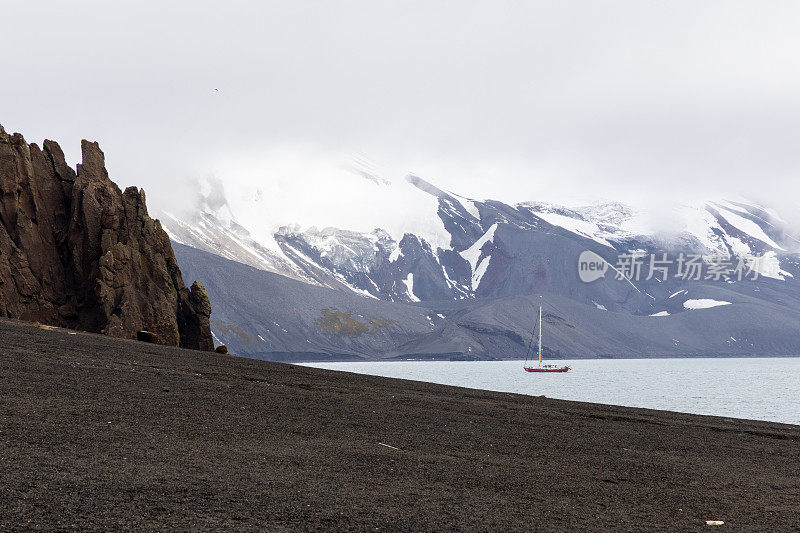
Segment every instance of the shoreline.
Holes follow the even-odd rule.
[[[277,362],[288,364],[332,363],[382,363],[405,362],[456,362],[460,363],[481,362],[525,361],[525,359],[497,359],[427,358],[400,358],[394,357],[378,359],[367,359],[354,357],[347,359],[329,359],[325,358],[301,360],[289,359],[267,359],[262,357],[262,354],[252,356],[248,355],[239,356],[262,361]],[[724,355],[672,355],[654,356],[646,355],[634,357],[630,356],[610,357],[606,356],[600,357],[548,358],[547,361],[563,362],[574,361],[607,361],[612,360],[616,361],[633,360],[657,360],[674,359],[678,360],[691,359],[763,359],[786,358],[800,358],[800,354],[778,355],[746,355],[736,354]]]
[[[769,358],[773,362],[765,364],[783,375],[771,379],[759,361],[752,358],[719,359],[715,358],[677,360],[667,368],[662,365],[650,366],[649,360],[633,359],[617,364],[599,360],[584,365],[573,363],[573,370],[568,375],[532,376],[514,371],[522,360],[490,361],[471,361],[474,365],[454,365],[441,361],[382,361],[329,363],[325,362],[297,363],[307,367],[465,388],[589,403],[617,407],[643,408],[659,411],[788,424],[800,427],[799,404],[791,390],[800,391],[788,376],[797,376],[800,369],[798,358]],[[754,370],[758,372],[752,379],[761,380],[757,387],[734,374],[750,375]],[[717,387],[718,380],[728,383],[728,388]],[[673,371],[687,376],[676,381]],[[666,370],[662,383],[653,383]]]
[[[593,404],[371,376],[176,349],[61,330],[45,331],[24,323],[0,320],[3,348],[0,358],[0,444],[4,449],[0,471],[0,529],[333,529],[562,531],[577,528],[605,531],[703,528],[706,520],[722,520],[731,528],[751,530],[785,530],[800,522],[800,463],[797,455],[800,427],[785,424]]]
[[[678,360],[693,359],[726,359],[793,359],[800,358],[800,354],[797,355],[760,355],[744,356],[740,355],[702,356],[652,356],[630,357],[604,357],[582,358],[552,358],[545,361],[618,361],[659,360],[674,359]],[[464,363],[487,362],[525,362],[525,359],[472,359],[468,360],[456,359],[393,359],[331,360],[317,360],[292,362],[274,361],[289,364],[296,364],[300,365],[311,364],[367,363],[388,363],[417,362],[436,363],[443,362]]]

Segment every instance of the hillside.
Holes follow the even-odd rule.
[[[654,214],[612,201],[570,208],[541,201],[507,203],[494,200],[473,200],[439,188],[416,175],[394,182],[372,176],[355,176],[339,197],[313,214],[299,209],[292,220],[277,221],[265,207],[268,198],[245,185],[228,192],[219,181],[201,186],[195,213],[182,218],[166,213],[162,222],[175,242],[237,262],[231,264],[174,244],[182,269],[208,287],[216,306],[211,325],[216,338],[241,354],[288,360],[339,358],[509,358],[524,357],[539,304],[545,305],[546,355],[554,358],[711,355],[754,356],[800,354],[800,260],[797,233],[775,210],[746,201],[709,201],[694,205],[665,206],[671,222],[653,222]],[[394,326],[371,334],[317,327],[331,307],[358,319],[369,332],[368,317],[382,316],[394,320]],[[578,269],[586,254],[602,268],[601,276],[585,280]],[[327,220],[328,226],[303,226],[304,219]],[[266,275],[244,268],[244,263]]]
[[[534,294],[419,302],[388,302],[346,291],[311,285],[175,243],[174,252],[186,275],[203,283],[214,305],[210,323],[217,342],[226,344],[235,354],[286,361],[373,359],[520,359],[525,357],[540,303],[544,308],[544,354],[550,358],[680,356],[708,356],[791,355],[800,353],[800,295],[795,285],[772,279],[737,284],[692,282],[683,283],[684,292],[670,299],[671,288],[656,287],[673,313],[655,316],[632,314],[624,309],[599,309],[591,303],[583,303],[557,292],[543,291],[540,297]],[[709,308],[685,309],[685,301],[702,302],[708,300],[732,303]]]
[[[752,202],[720,200],[642,208],[608,201],[569,207],[539,200],[510,203],[490,199],[476,200],[442,190],[422,178],[412,175],[398,181],[357,176],[342,184],[341,195],[330,199],[317,212],[273,213],[265,204],[303,205],[301,197],[265,198],[262,190],[246,183],[228,191],[219,179],[201,183],[193,206],[191,196],[183,207],[186,214],[162,213],[161,220],[173,241],[301,281],[390,301],[406,302],[506,296],[543,291],[555,292],[581,302],[640,315],[665,311],[667,297],[686,286],[674,263],[667,276],[648,272],[650,254],[668,254],[673,263],[680,253],[701,255],[707,263],[715,258],[733,261],[730,271],[742,260],[746,278],[757,275],[793,287],[800,272],[800,233],[775,210]],[[577,275],[578,256],[583,250],[590,250],[609,263],[610,274],[600,281],[582,284]],[[643,256],[643,275],[618,279],[620,256],[633,253]],[[705,286],[743,281],[734,271],[707,278],[705,268],[698,280]]]
[[[704,527],[704,520],[723,520],[735,530],[779,531],[800,522],[797,500],[800,488],[797,452],[800,430],[794,426],[560,401],[356,375],[164,347],[63,330],[45,331],[28,324],[1,320],[0,393],[0,529],[140,530],[144,529],[199,530],[211,529],[458,530],[687,530]]]

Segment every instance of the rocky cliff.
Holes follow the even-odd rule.
[[[20,134],[8,135],[0,125],[0,316],[38,321],[48,324],[132,339],[140,329],[155,332],[160,343],[202,350],[213,350],[213,343],[209,323],[211,307],[205,289],[197,282],[189,289],[185,286],[169,240],[158,221],[148,217],[144,192],[132,186],[123,192],[110,179],[105,167],[104,155],[97,143],[82,140],[82,162],[74,171],[65,161],[64,154],[56,142],[45,140],[41,149],[35,144],[28,144]]]

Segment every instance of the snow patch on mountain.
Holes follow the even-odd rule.
[[[450,194],[459,201],[459,202],[469,214],[477,220],[480,221],[480,214],[475,201],[459,195],[454,193]]]
[[[474,271],[472,277],[472,286],[473,290],[479,288],[480,283],[488,268],[490,261],[490,257],[484,257],[480,262],[477,267]]]
[[[482,256],[482,248],[488,242],[493,241],[498,224],[494,223],[474,244],[459,254],[469,262],[472,272],[472,286],[473,290],[478,287],[488,267],[490,260],[490,256]]]
[[[740,215],[728,207],[718,204],[714,204],[722,208],[719,213],[728,222],[737,229],[748,235],[765,243],[771,247],[778,250],[785,250],[772,240],[764,231],[760,226],[751,220]]]
[[[614,246],[604,238],[598,235],[602,232],[596,223],[563,215],[555,212],[537,211],[536,215],[552,225],[561,227],[571,232],[595,241],[602,245],[614,248]]]
[[[722,232],[714,215],[707,210],[702,206],[682,205],[677,210],[677,220],[684,222],[681,230],[696,238],[705,249],[706,252],[713,251],[717,251],[722,252],[726,251],[722,238],[718,234]]]
[[[751,270],[761,276],[782,280],[784,280],[788,277],[793,277],[793,275],[781,268],[780,261],[775,251],[770,251],[757,258],[752,258],[749,262],[749,266]]]
[[[214,253],[225,258],[241,262],[260,269],[281,274],[307,283],[318,284],[289,258],[272,238],[263,243],[254,240],[247,231],[232,220],[226,224],[219,221],[214,215],[207,213],[200,213],[187,221],[178,217],[171,213],[161,213],[162,227],[173,241]]]
[[[731,302],[717,300],[711,299],[705,298],[707,299],[691,299],[687,300],[683,303],[684,309],[694,310],[705,309],[719,306],[730,305]]]
[[[402,280],[406,287],[407,295],[410,301],[415,302],[420,302],[419,298],[415,295],[413,291],[414,287],[414,278],[413,273],[409,273],[406,278]]]
[[[740,239],[729,235],[725,235],[725,240],[729,246],[734,256],[739,256],[739,257],[752,255],[753,251],[751,247]]]
[[[303,229],[333,227],[367,234],[378,226],[398,242],[407,232],[423,238],[435,249],[439,247],[449,248],[450,237],[437,213],[438,198],[416,187],[402,176],[390,176],[361,162],[344,164],[335,160],[303,161],[296,153],[268,154],[271,164],[285,160],[284,164],[269,165],[273,170],[271,174],[260,174],[258,161],[246,166],[244,161],[227,163],[217,172],[225,176],[224,197],[237,222],[248,229],[259,242],[267,242],[280,226],[296,225]]]
[[[474,273],[477,266],[481,253],[481,250],[484,244],[489,241],[492,241],[498,225],[495,222],[475,243],[466,250],[461,252],[461,256],[465,258],[470,264]]]

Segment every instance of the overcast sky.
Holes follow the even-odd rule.
[[[80,138],[100,140],[112,177],[121,185],[145,186],[150,204],[175,203],[189,180],[214,173],[224,181],[237,171],[269,179],[298,179],[313,183],[333,178],[325,170],[361,157],[392,178],[411,172],[468,196],[512,200],[557,200],[598,197],[632,201],[667,198],[749,195],[781,203],[800,194],[800,2],[669,1],[421,2],[340,1],[334,2],[140,1],[5,2],[0,20],[4,49],[0,65],[0,123],[34,143],[48,137],[59,141],[72,164],[78,162]]]

